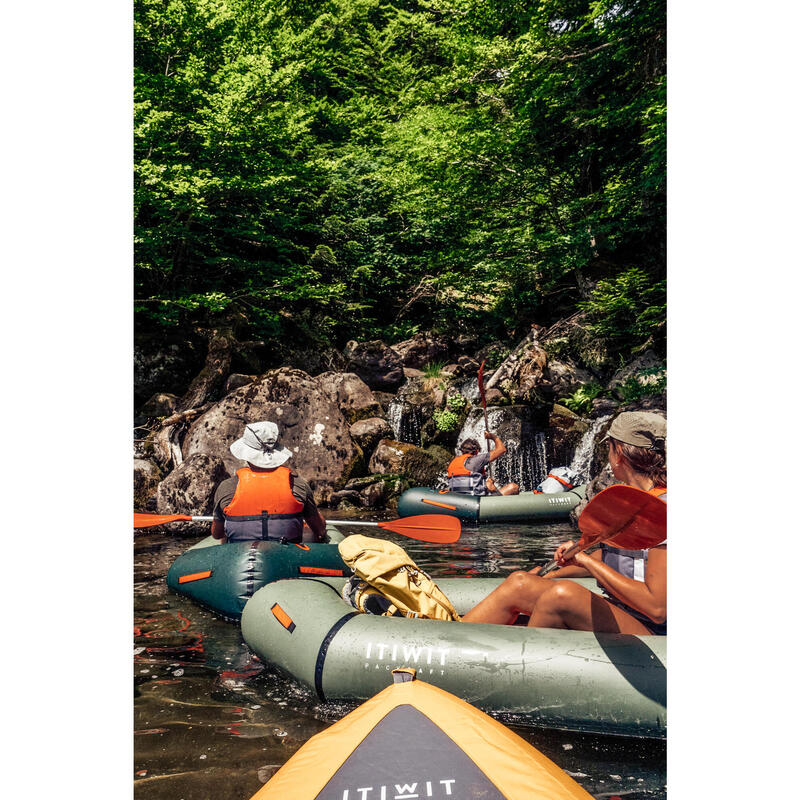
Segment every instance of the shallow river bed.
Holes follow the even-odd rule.
[[[134,536],[134,775],[136,800],[247,800],[311,736],[325,729],[357,705],[321,704],[311,692],[257,660],[243,642],[238,625],[223,620],[167,590],[165,578],[168,567],[178,555],[201,538],[179,538],[168,533],[144,531]],[[591,736],[525,727],[499,716],[503,722],[565,770],[593,796],[601,799],[616,795],[631,800],[666,797],[666,747],[664,742]],[[478,530],[465,528],[459,543],[448,546],[427,544],[395,536],[386,536],[401,544],[420,566],[436,576],[501,576],[549,558],[556,544],[574,536],[568,524],[529,526],[485,526]]]

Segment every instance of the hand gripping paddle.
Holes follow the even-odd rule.
[[[461,527],[460,521],[456,516],[432,514],[406,517],[396,520],[377,522],[330,520],[332,525],[350,525],[379,527],[413,539],[435,543],[452,543],[460,539]],[[211,516],[167,515],[159,515],[134,512],[134,528],[144,528],[179,521],[209,522],[213,520]]]
[[[578,525],[581,535],[580,540],[564,553],[563,560],[567,560],[590,547],[605,542],[618,548],[634,550],[650,548],[662,543],[666,538],[666,503],[655,496],[637,488],[618,483],[609,487],[597,494],[587,505],[578,519]],[[538,575],[543,576],[559,566],[557,560],[552,560],[541,568]]]

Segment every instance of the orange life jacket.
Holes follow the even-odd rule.
[[[483,495],[487,494],[485,475],[485,471],[473,472],[466,467],[466,461],[474,454],[464,454],[453,459],[448,466],[447,472],[449,487],[449,491],[477,495]]]
[[[285,538],[289,541],[298,541],[302,540],[303,518],[303,505],[292,494],[289,468],[281,466],[269,471],[257,472],[245,467],[236,472],[239,481],[232,502],[222,510],[225,516],[225,533],[228,541],[240,541],[269,539],[278,540]]]
[[[470,475],[474,474],[471,470],[467,469],[465,465],[466,460],[473,457],[473,454],[464,454],[453,459],[450,463],[447,471],[448,477]]]

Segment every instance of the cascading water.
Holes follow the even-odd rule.
[[[609,420],[614,414],[601,417],[594,420],[576,448],[570,468],[579,476],[579,482],[584,483],[588,481],[589,477],[589,472],[594,451],[594,446],[596,437],[603,424]]]
[[[419,446],[421,442],[421,416],[417,407],[399,398],[393,398],[387,408],[387,418],[393,432],[393,436],[396,441],[405,442]]]
[[[523,434],[524,427],[517,418],[506,409],[499,407],[488,407],[487,412],[489,430],[498,434],[507,448],[506,454],[492,464],[490,470],[497,486],[500,487],[512,481],[518,483],[521,491],[531,491],[547,476],[547,439],[545,431],[538,431],[530,435]],[[486,450],[485,427],[484,418],[482,409],[473,409],[459,434],[457,442],[456,452],[460,452],[460,445],[466,438],[472,438],[478,441],[482,452]],[[447,488],[447,476],[443,473],[439,478],[437,489]],[[520,430],[515,434],[510,432],[516,427]]]
[[[464,398],[470,402],[477,403],[480,398],[480,394],[477,376],[464,379],[460,384],[456,384],[455,387]]]

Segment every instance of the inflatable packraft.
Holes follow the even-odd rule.
[[[586,485],[580,485],[571,490],[554,494],[529,492],[521,492],[517,495],[491,495],[477,496],[454,492],[440,492],[427,488],[413,488],[403,493],[398,500],[398,514],[402,517],[424,514],[440,514],[457,516],[463,521],[490,523],[501,522],[519,522],[566,518],[572,509],[585,498]]]
[[[617,634],[377,616],[358,612],[341,598],[346,579],[321,577],[270,582],[254,594],[245,607],[241,619],[243,639],[255,653],[314,690],[321,700],[364,700],[382,689],[391,670],[403,666],[414,667],[421,678],[486,710],[513,714],[516,721],[544,727],[595,733],[664,738],[666,726],[666,636]],[[500,578],[453,578],[436,580],[459,614],[464,614],[501,583]],[[577,582],[599,592],[595,580],[581,577]]]
[[[416,678],[414,669],[392,670],[394,683],[302,746],[251,800],[363,800],[431,799],[488,800],[591,800],[591,796],[560,768],[505,726],[453,695]]]
[[[272,581],[296,577],[321,576],[348,576],[352,573],[339,556],[336,544],[345,537],[330,523],[326,528],[330,543],[283,543],[275,541],[252,541],[221,544],[210,535],[176,558],[167,573],[167,584],[169,588],[228,619],[238,620],[246,603],[259,588]]]

